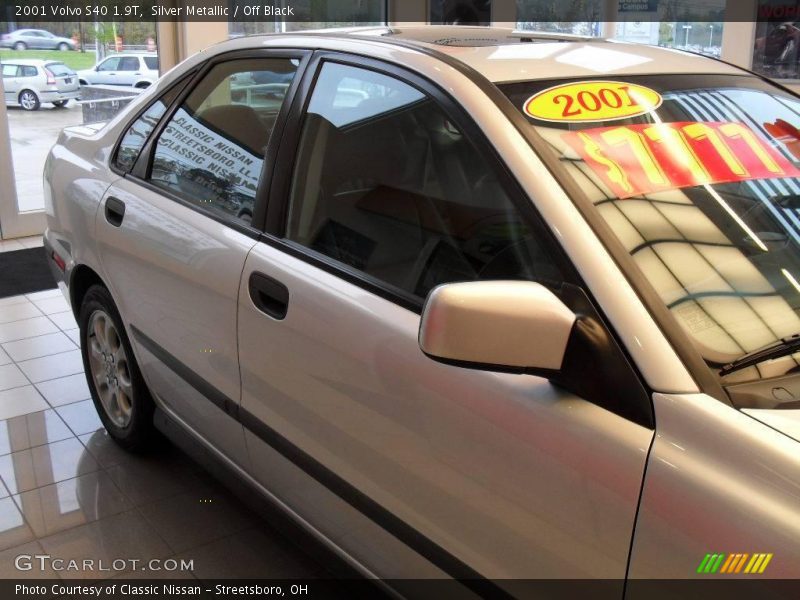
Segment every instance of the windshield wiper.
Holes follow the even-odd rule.
[[[736,371],[752,366],[764,361],[775,359],[790,355],[800,351],[800,333],[781,339],[756,350],[746,353],[732,362],[722,367],[719,372],[720,376],[725,376]]]

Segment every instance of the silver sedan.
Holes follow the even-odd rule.
[[[44,167],[48,217],[45,248],[79,324],[86,374],[98,412],[111,437],[130,451],[146,449],[163,433],[237,476],[249,489],[268,499],[357,570],[402,590],[403,579],[452,578],[482,597],[548,595],[543,588],[526,593],[522,581],[603,579],[612,597],[632,596],[638,579],[747,577],[752,585],[800,576],[800,98],[734,66],[674,50],[494,28],[386,27],[356,31],[247,37],[215,45],[170,71],[109,123],[64,130]]]

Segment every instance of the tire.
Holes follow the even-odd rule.
[[[20,92],[18,98],[19,104],[24,110],[29,111],[37,111],[40,107],[40,101],[37,95],[32,91],[27,89]]]
[[[58,50],[63,52],[68,51],[72,48],[66,42],[62,42],[58,44],[57,49]]]
[[[27,44],[23,42],[19,41],[14,44],[13,48],[17,51],[23,51],[27,49]]]
[[[105,428],[118,445],[131,452],[144,452],[160,446],[161,437],[153,423],[154,403],[138,366],[117,308],[108,290],[101,285],[94,285],[87,291],[80,308],[79,320],[82,357],[87,380],[96,409]]]
[[[51,103],[57,108],[61,108],[65,107],[68,103],[68,100],[63,100],[59,101],[55,101]]]

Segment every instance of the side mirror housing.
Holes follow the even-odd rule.
[[[442,285],[431,291],[423,310],[419,334],[419,346],[426,355],[440,362],[478,369],[521,373],[554,374],[560,371],[577,316],[549,290],[540,284],[524,281],[480,281]]]

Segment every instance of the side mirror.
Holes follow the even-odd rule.
[[[441,285],[430,292],[423,310],[419,334],[419,346],[426,355],[440,362],[477,369],[523,373],[554,374],[560,370],[577,316],[551,292],[540,284],[522,281],[482,281]]]

